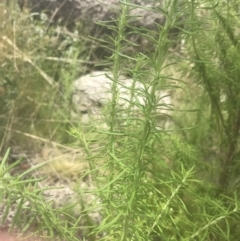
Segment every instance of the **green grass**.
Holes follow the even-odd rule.
[[[223,3],[212,1],[190,1],[177,7],[178,0],[169,1],[168,11],[160,11],[168,14],[166,24],[159,28],[159,34],[149,40],[155,51],[127,56],[124,52],[127,37],[129,4],[123,4],[110,44],[115,46],[108,60],[108,65],[113,77],[111,87],[112,99],[104,110],[105,128],[100,128],[92,123],[87,127],[72,121],[70,115],[71,83],[84,72],[89,65],[78,59],[85,56],[86,60],[92,53],[87,44],[65,32],[61,32],[61,38],[56,39],[54,27],[50,27],[45,35],[46,22],[33,20],[28,14],[22,13],[10,6],[0,5],[0,12],[11,11],[8,15],[0,14],[2,24],[0,46],[1,109],[1,147],[3,155],[11,145],[38,149],[41,142],[53,141],[67,148],[71,145],[84,155],[84,160],[76,158],[75,169],[81,169],[80,160],[87,165],[84,175],[80,173],[79,180],[71,180],[77,198],[63,203],[59,208],[47,201],[43,194],[45,187],[39,188],[40,179],[29,176],[30,172],[35,173],[40,167],[35,165],[21,174],[14,176],[9,174],[16,164],[7,163],[8,151],[2,161],[0,168],[0,201],[7,207],[6,212],[13,204],[19,208],[11,226],[18,226],[19,231],[25,232],[29,230],[52,238],[57,236],[61,240],[78,240],[79,235],[91,240],[152,240],[215,241],[237,240],[239,236],[239,130],[240,126],[239,109],[239,41],[238,4],[236,0]],[[119,95],[119,76],[122,72],[132,77],[134,83],[142,83],[143,89],[133,84],[130,89],[132,97],[138,93],[145,98],[144,106],[130,97],[128,110],[118,109]],[[168,109],[172,117],[169,125],[166,129],[160,128],[162,121],[156,114],[158,108],[156,94],[158,90],[168,91],[172,97],[173,106],[159,106]],[[180,12],[185,16],[181,19],[184,26],[180,36],[184,42],[181,51],[174,49],[175,43],[167,38],[172,27],[178,26]],[[43,169],[48,176],[51,172],[48,165],[63,176],[67,156],[61,155],[57,162],[47,160]],[[90,203],[85,203],[82,182],[92,187],[88,190],[93,194]],[[90,219],[95,212],[100,212],[102,219],[99,224]],[[20,222],[20,216],[27,211],[31,216]],[[141,30],[132,28],[132,30],[141,34]],[[60,57],[63,61],[54,61]],[[63,62],[70,58],[70,63]],[[162,119],[169,120],[164,115]],[[138,115],[133,114],[137,109]]]

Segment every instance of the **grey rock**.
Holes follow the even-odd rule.
[[[111,18],[115,13],[119,12],[121,5],[118,0],[18,0],[19,4],[22,8],[26,6],[31,9],[32,12],[44,12],[51,16],[55,21],[60,19],[65,22],[70,23],[77,21],[82,21],[87,24],[89,27],[93,26],[96,22],[104,20],[111,20]],[[137,18],[135,24],[148,28],[156,27],[154,23],[163,23],[165,20],[164,16],[157,11],[156,12],[156,8],[161,6],[163,1],[139,0],[134,0],[130,3],[140,7],[130,7],[130,15],[140,16],[142,17]]]
[[[95,71],[91,73],[81,77],[75,81],[73,87],[73,91],[72,102],[75,110],[72,115],[74,119],[80,116],[81,123],[88,123],[92,120],[98,120],[102,121],[104,117],[103,112],[104,108],[109,104],[112,98],[111,89],[112,80],[113,75],[109,72],[99,71]],[[138,81],[134,82],[133,79],[128,78],[122,75],[120,75],[118,79],[118,85],[117,83],[118,92],[117,107],[119,111],[119,114],[122,118],[126,113],[127,111],[131,111],[131,114],[136,115],[141,112],[141,106],[145,105],[146,99],[143,92],[146,91],[144,85]],[[170,110],[169,105],[171,105],[171,98],[169,94],[166,90],[158,90],[156,96],[159,105],[157,111],[158,116],[166,116],[170,114]],[[131,88],[134,88],[134,93],[131,97]]]
[[[121,8],[121,3],[117,0],[18,0],[21,7],[23,7],[25,1],[32,12],[45,12],[49,17],[50,22],[59,22],[64,24],[71,29],[78,22],[82,24],[81,34],[83,34],[104,40],[104,47],[99,47],[99,43],[92,46],[90,48],[95,50],[92,57],[90,59],[94,60],[103,58],[111,55],[111,51],[108,51],[106,47],[106,42],[109,42],[109,37],[116,33],[110,28],[117,25],[113,20],[119,15]],[[129,9],[128,23],[126,27],[127,39],[134,43],[134,46],[126,41],[124,43],[125,53],[132,55],[137,52],[146,52],[154,50],[154,43],[150,39],[158,35],[159,29],[158,25],[164,25],[166,17],[157,9],[163,7],[163,0],[158,1],[154,0],[132,0]],[[171,39],[175,40],[180,30],[174,27],[170,33]],[[133,27],[141,28],[140,34],[132,31]],[[104,21],[104,25],[100,25],[97,23]],[[107,48],[111,48],[113,47],[110,43]],[[147,32],[151,29],[151,33]]]

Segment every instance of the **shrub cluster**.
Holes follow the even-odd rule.
[[[21,232],[32,230],[31,219],[24,219],[19,227],[19,216],[26,200],[33,204],[31,211],[39,216],[36,232],[60,240],[78,240],[77,235],[82,214],[87,216],[92,209],[98,207],[103,218],[97,225],[89,220],[85,223],[84,235],[87,240],[109,240],[138,241],[153,240],[210,241],[239,240],[239,139],[240,119],[239,44],[239,1],[192,0],[188,1],[169,0],[157,10],[166,17],[165,24],[157,26],[157,34],[147,36],[154,50],[145,52],[140,51],[129,57],[125,51],[125,44],[131,44],[127,38],[129,28],[131,1],[120,1],[121,10],[112,29],[114,33],[109,40],[114,47],[108,60],[111,86],[111,100],[103,110],[106,128],[99,128],[94,122],[87,126],[73,123],[70,116],[71,103],[70,99],[72,82],[88,65],[78,59],[88,52],[92,53],[75,34],[64,33],[62,27],[58,36],[55,27],[46,26],[44,19],[37,21],[29,14],[19,12],[14,5],[0,4],[0,30],[2,34],[0,41],[1,52],[0,57],[1,130],[2,139],[1,146],[3,150],[20,140],[30,144],[29,136],[43,140],[54,140],[66,145],[73,143],[83,150],[89,163],[88,178],[95,187],[92,191],[97,198],[92,202],[92,208],[86,207],[79,215],[79,221],[66,211],[68,207],[57,209],[47,203],[42,194],[44,190],[31,185],[31,193],[26,183],[36,183],[41,180],[23,178],[27,173],[36,171],[37,165],[19,176],[10,176],[9,171],[17,164],[7,165],[8,151],[0,165],[0,203],[7,203],[2,220],[6,216],[12,203],[17,202],[15,215],[11,228],[18,226]],[[129,90],[131,97],[137,94],[144,97],[144,104],[133,98],[124,99],[129,103],[126,109],[118,109],[118,103],[122,101],[119,88],[121,74],[128,74],[133,80],[132,86],[124,86]],[[179,29],[182,42],[181,50],[173,49],[177,42],[169,38],[170,30],[175,27]],[[161,124],[161,117],[156,114],[159,109],[171,111],[171,122],[165,129]],[[160,104],[156,93],[162,89],[171,95],[173,105]],[[137,34],[146,36],[146,29],[132,27],[131,31]],[[133,115],[133,109],[138,110],[139,116]]]

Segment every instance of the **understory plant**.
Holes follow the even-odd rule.
[[[158,9],[166,18],[165,26],[159,26],[159,33],[157,38],[151,37],[150,32],[148,40],[155,48],[153,53],[145,54],[139,53],[134,57],[129,57],[122,53],[128,44],[126,30],[131,17],[128,13],[130,7],[135,7],[131,1],[122,1],[122,11],[117,23],[116,34],[112,39],[115,46],[112,56],[108,59],[113,62],[111,70],[113,76],[108,76],[111,81],[111,101],[104,111],[107,128],[99,132],[99,153],[92,155],[90,148],[91,143],[87,141],[89,133],[73,130],[74,135],[80,139],[88,154],[93,182],[97,186],[102,205],[103,219],[100,225],[94,229],[93,233],[104,233],[103,240],[235,240],[239,234],[236,229],[239,218],[239,203],[237,191],[230,193],[222,186],[227,187],[230,176],[229,171],[237,145],[238,128],[237,89],[231,85],[237,85],[237,81],[229,81],[229,76],[217,71],[211,64],[210,59],[219,68],[219,63],[228,61],[222,55],[223,48],[217,46],[215,42],[209,45],[209,40],[216,41],[215,33],[222,34],[225,42],[233,35],[219,9],[226,8],[230,9],[230,5],[218,5],[210,0],[205,3],[198,1],[193,1],[183,4],[175,0],[166,2],[162,9]],[[157,92],[165,90],[176,93],[178,87],[188,88],[196,83],[203,88],[193,94],[200,109],[193,109],[194,103],[190,103],[191,109],[185,110],[180,104],[181,118],[185,115],[189,115],[191,120],[202,113],[208,116],[209,123],[205,121],[202,125],[196,124],[187,126],[179,120],[173,121],[168,128],[164,129],[157,113],[164,108],[169,110],[175,117],[174,106],[159,103]],[[216,141],[217,136],[223,138],[221,142],[221,153],[224,157],[222,161],[213,161],[215,165],[202,169],[208,165],[202,156],[201,150],[208,147],[195,145],[190,141],[192,133],[198,133],[202,127],[206,128],[211,123],[212,129],[216,126],[215,138],[213,130],[209,133],[205,133],[206,138],[212,138]],[[132,77],[133,83],[130,89],[131,95],[129,99],[127,108],[122,109],[118,106],[121,99],[119,89],[123,84],[119,78],[120,74],[128,72]],[[185,42],[182,49],[186,48],[181,58],[171,55],[173,43],[169,38],[169,31],[176,26],[181,29]],[[174,75],[167,72],[169,66],[176,64],[176,71],[181,64],[177,66],[176,61],[186,66],[187,79],[177,79]],[[229,90],[236,92],[236,97],[225,94],[219,85],[220,79],[225,75],[223,87],[229,86]],[[212,26],[212,21],[219,26],[216,31],[212,30],[210,38],[203,37]],[[182,21],[184,28],[179,23],[181,10],[187,12]],[[209,177],[212,173],[219,176],[219,182],[215,182]],[[230,121],[227,125],[230,131],[224,132],[224,120]],[[220,109],[221,97],[224,93],[224,109]],[[232,101],[226,108],[227,95]],[[218,55],[212,54],[213,46],[215,51],[221,50]],[[211,151],[220,154],[213,145]],[[202,96],[207,97],[201,107]],[[139,100],[140,96],[144,98],[144,105]],[[99,160],[104,160],[103,164],[99,166]],[[225,14],[231,14],[229,9]],[[237,68],[232,66],[234,72]],[[133,28],[134,31],[142,32]]]
[[[33,177],[30,175],[47,163],[41,163],[23,172],[17,176],[13,176],[10,174],[13,169],[16,168],[21,160],[10,165],[7,164],[7,160],[9,156],[10,150],[9,148],[0,163],[0,223],[1,229],[8,226],[8,232],[12,232],[17,234],[18,240],[26,238],[33,240],[40,237],[46,240],[52,239],[57,240],[80,240],[75,236],[78,231],[78,227],[71,225],[71,228],[69,227],[70,223],[78,223],[78,220],[73,217],[69,216],[69,210],[71,207],[64,205],[60,208],[55,207],[52,205],[52,201],[47,201],[44,197],[44,191],[48,190],[48,188],[42,188],[39,183],[44,179],[42,178]]]
[[[1,67],[0,72],[0,134],[1,138],[0,143],[0,148],[2,156],[9,146],[19,146],[23,148],[37,149],[39,145],[37,141],[41,139],[46,141],[50,140],[66,143],[69,137],[65,130],[72,126],[74,122],[71,118],[71,102],[72,82],[82,73],[86,71],[82,65],[84,62],[77,58],[85,51],[84,41],[79,39],[77,34],[71,34],[60,25],[58,30],[55,26],[50,26],[45,14],[29,13],[20,12],[16,1],[1,1],[0,4],[0,63]]]
[[[214,142],[217,145],[216,156],[219,167],[218,184],[220,189],[219,193],[233,191],[236,187],[238,179],[238,164],[240,120],[240,104],[239,93],[240,87],[239,78],[239,72],[240,68],[238,59],[239,49],[239,23],[237,20],[237,15],[239,11],[239,3],[236,1],[228,1],[219,5],[214,1],[209,1],[207,5],[211,11],[205,12],[211,19],[199,19],[195,13],[196,5],[192,0],[192,10],[191,17],[192,21],[191,28],[193,34],[189,38],[190,60],[193,64],[193,72],[196,77],[196,83],[204,89],[211,107],[211,120],[209,124],[211,125]],[[193,33],[193,30],[197,24],[199,27],[199,32]],[[202,38],[206,37],[208,32],[212,34],[206,38],[202,42]],[[203,27],[208,26],[207,32]]]

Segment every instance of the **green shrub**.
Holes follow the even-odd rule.
[[[180,5],[178,0],[168,1],[159,12],[166,14],[166,22],[164,26],[159,26],[158,38],[149,38],[155,50],[148,54],[137,53],[133,58],[122,54],[126,41],[128,13],[131,3],[127,1],[122,2],[121,13],[117,20],[116,35],[111,38],[115,47],[109,60],[113,77],[110,77],[112,98],[104,111],[107,128],[99,130],[92,123],[92,128],[81,126],[69,129],[70,134],[79,140],[79,146],[85,150],[90,167],[89,178],[96,187],[94,191],[101,203],[101,214],[103,219],[99,225],[95,225],[89,221],[87,236],[89,240],[167,240],[197,240],[201,241],[212,240],[220,241],[227,240],[237,240],[239,236],[239,193],[238,166],[239,146],[238,142],[240,123],[238,69],[238,3],[234,1],[221,2],[209,1],[187,1]],[[67,232],[66,223],[59,221],[58,209],[47,209],[41,198],[39,212],[44,218],[44,226],[53,238],[55,229],[61,238],[72,241],[78,221],[74,219]],[[117,108],[120,97],[118,87],[120,73],[127,73],[134,79],[133,83],[141,83],[145,87],[139,88],[133,84],[130,91],[133,97],[136,92],[145,98],[144,105],[130,98],[128,110],[122,110]],[[182,36],[184,43],[182,53],[175,53],[172,47],[176,44],[168,38],[171,27],[183,25]],[[173,106],[158,105],[156,92],[160,90],[167,90],[173,97]],[[162,127],[157,113],[160,108],[172,111],[172,120],[167,128]],[[46,75],[43,84],[35,88],[34,96],[42,97],[43,88],[52,88],[51,84],[46,84]],[[31,64],[27,66],[20,62],[30,74],[33,67],[36,77],[42,78],[41,73]],[[1,173],[2,187],[9,191],[8,195],[14,191],[6,187],[4,172]],[[18,195],[23,196],[28,192],[15,181],[11,186],[25,190]],[[50,76],[43,62],[39,61],[37,66]],[[49,56],[51,48],[36,52]],[[14,58],[9,60],[9,66],[15,71]],[[92,142],[97,143],[97,149],[92,149]],[[68,74],[58,66],[64,72],[60,72],[60,77]],[[138,110],[139,115],[135,117],[133,110]],[[98,205],[95,199],[92,204],[93,208]],[[131,28],[140,34],[141,29]],[[87,216],[90,209],[86,207],[85,213]],[[181,12],[184,17],[179,19]],[[18,99],[19,104],[25,103]],[[27,79],[21,83],[28,83]],[[49,224],[52,218],[54,223]],[[52,65],[48,71],[53,70]],[[43,216],[47,212],[49,216]]]

